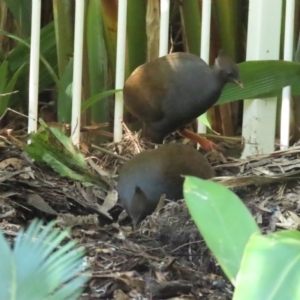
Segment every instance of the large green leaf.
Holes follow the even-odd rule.
[[[11,12],[14,18],[14,20],[18,25],[18,29],[19,29],[22,36],[22,37],[26,37],[30,36],[31,24],[31,5],[32,1],[30,0],[4,0],[4,1]]]
[[[24,65],[25,62],[29,64],[30,52],[30,42],[23,39],[15,35],[9,33],[2,30],[0,30],[1,33],[13,39],[18,41],[20,43],[12,52],[9,58],[10,62],[10,70],[14,71],[15,67],[19,67],[19,64]],[[58,79],[54,70],[51,65],[43,56],[41,53],[40,59],[42,63],[48,71],[49,74],[56,83],[58,83]],[[42,37],[41,39],[41,50],[40,52],[42,53],[43,48]]]
[[[207,113],[205,113],[198,117],[199,122],[200,121],[206,126],[210,129],[212,130],[211,124],[210,123],[208,119]]]
[[[117,32],[118,6],[118,2],[109,0],[100,0],[101,5],[101,9],[104,26],[103,25],[105,43],[107,51],[107,55],[110,68],[110,72],[112,73],[113,82],[115,77],[116,63],[117,38]]]
[[[300,299],[300,275],[299,271],[300,267],[300,233],[297,231],[282,231],[270,234],[268,236],[254,235],[251,237],[244,254],[241,265],[241,268],[237,278],[236,287],[233,300],[262,300]]]
[[[218,104],[230,102],[238,100],[280,96],[283,87],[291,85],[293,95],[300,95],[300,63],[284,61],[273,61],[249,61],[238,64],[240,71],[241,78],[245,87],[243,88],[231,83],[226,85],[220,98],[217,103]]]
[[[4,77],[4,73],[2,67],[7,61],[4,61],[0,68],[0,94],[2,93],[6,95],[4,96],[0,96],[0,116],[2,116],[2,115],[8,107],[10,103],[9,101],[16,84],[17,81],[24,68],[25,64],[20,67],[13,75],[10,79]],[[8,82],[6,86],[6,84],[7,80]]]
[[[57,112],[58,122],[63,123],[70,123],[71,119],[72,109],[72,99],[73,77],[73,58],[71,58],[68,63],[59,81],[58,88],[57,110]]]
[[[9,62],[9,69],[11,73],[15,73],[20,67],[25,66],[16,83],[16,88],[20,93],[12,95],[12,101],[18,105],[22,105],[27,108],[29,78],[29,68],[30,46],[30,39],[25,40],[13,34],[0,30],[1,33],[19,42],[19,43],[9,54],[7,58]],[[58,79],[56,75],[57,68],[56,45],[53,21],[41,29],[40,50],[41,63],[39,73],[39,89],[43,90],[55,82],[57,85]]]
[[[6,88],[7,77],[8,61],[4,61],[0,66],[0,94],[4,94],[5,86]]]
[[[73,11],[74,2],[71,0],[53,0],[53,6],[54,28],[56,40],[57,59],[58,63],[59,77],[62,77],[69,62],[69,60],[73,55],[74,22]]]
[[[120,89],[116,89],[118,90],[112,90],[97,94],[91,97],[82,103],[81,110],[82,112],[86,110],[88,108],[96,103],[100,100],[107,97],[112,95],[120,91],[123,91]]]
[[[200,39],[201,21],[201,17],[199,5],[199,0],[191,0],[189,1],[183,1],[181,6],[180,4],[182,23],[184,24],[183,29],[183,34],[185,35],[186,41],[187,51],[196,55],[200,55],[200,42],[199,44]]]
[[[244,0],[217,0],[212,2],[212,11],[213,21],[217,25],[215,30],[219,33],[219,37],[221,44],[221,48],[236,61],[242,54],[245,43],[240,43],[241,39],[245,38],[243,23],[243,17],[245,17],[245,12],[247,15],[247,10],[243,9],[243,7],[247,7],[248,3]]]
[[[89,95],[93,96],[108,90],[108,62],[106,48],[104,39],[103,16],[101,9],[101,3],[97,0],[90,0],[87,6],[86,31],[88,70],[87,75],[89,79],[87,88],[89,91]],[[98,123],[109,122],[109,99],[105,98],[100,102],[95,102],[90,112],[92,121]]]
[[[147,47],[146,24],[146,19],[147,1],[133,0],[128,1],[127,16],[127,65],[125,77],[126,77],[134,71],[134,69],[146,62]]]
[[[250,213],[239,198],[235,194],[225,187],[218,184],[193,177],[187,176],[184,183],[184,196],[190,213],[206,243],[217,259],[228,278],[234,283],[239,270],[244,250],[250,238],[253,233],[259,233],[259,229]]]

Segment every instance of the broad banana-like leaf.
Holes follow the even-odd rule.
[[[18,28],[23,38],[30,36],[31,24],[31,0],[4,0],[5,3],[12,14],[14,18],[14,22],[16,22],[18,26]]]
[[[8,107],[10,103],[10,101],[9,101],[15,87],[15,85],[19,77],[23,70],[24,66],[23,64],[16,72],[15,72],[11,78],[7,78],[8,61],[4,61],[0,66],[0,116],[2,116]]]
[[[259,229],[255,221],[243,203],[235,194],[225,187],[210,181],[204,180],[191,176],[187,176],[184,183],[184,198],[192,218],[199,230],[207,245],[214,254],[223,270],[232,283],[234,283],[239,270],[245,248],[250,238],[253,233],[259,234]]]
[[[272,299],[299,299],[300,295],[299,283],[300,277],[299,271],[300,263],[299,257],[300,245],[300,235],[299,231],[293,230],[285,230],[272,233],[266,236],[258,235],[253,235],[250,239],[245,249],[234,292],[233,300]],[[249,286],[253,287],[250,290]]]
[[[241,88],[237,85],[231,83],[226,85],[220,98],[216,104],[226,103],[238,100],[274,97],[280,96],[282,92],[282,88],[286,86],[292,86],[292,95],[300,95],[300,63],[283,61],[268,60],[270,61],[249,61],[238,64],[240,70],[240,74],[244,87],[245,88]]]
[[[9,54],[7,58],[9,65],[8,67],[11,73],[15,73],[23,66],[25,66],[16,83],[16,89],[20,92],[12,97],[18,104],[22,104],[25,108],[27,106],[28,94],[29,67],[30,47],[30,39],[25,40],[13,34],[0,30],[1,33],[19,42],[19,43]],[[53,83],[58,84],[58,78],[56,74],[57,70],[57,63],[56,52],[55,35],[53,25],[53,21],[41,29],[40,52],[40,58],[41,60],[39,76],[39,90],[43,90],[47,88]]]
[[[72,85],[73,79],[73,58],[71,58],[62,75],[59,81],[58,88],[57,110],[58,114],[57,112],[58,121],[62,123],[70,123],[71,119],[72,109],[72,95],[73,83]]]
[[[94,96],[107,90],[108,88],[108,61],[104,37],[103,18],[103,14],[101,10],[101,3],[97,0],[91,0],[87,5],[86,31],[87,51],[88,71],[86,75],[89,79],[88,86],[84,88],[89,91],[89,95]],[[98,123],[109,122],[109,99],[107,98],[99,102],[95,103],[90,111],[92,121]]]
[[[179,5],[181,12],[181,21],[184,24],[183,29],[183,35],[185,35],[186,41],[186,45],[187,51],[196,55],[200,55],[200,42],[199,44],[200,39],[201,21],[199,4],[200,2],[196,0],[192,0],[188,1],[183,1],[181,6],[179,3]]]
[[[125,78],[133,72],[135,68],[142,64],[146,62],[147,47],[146,24],[146,15],[147,1],[131,0],[128,2],[127,17],[127,65]]]
[[[54,26],[53,30],[55,31],[56,43],[57,59],[58,65],[59,75],[60,79],[63,75],[71,57],[73,57],[74,31],[74,23],[73,8],[74,4],[72,0],[53,0],[53,6]]]
[[[57,66],[56,47],[55,34],[54,30],[53,21],[41,29],[40,48],[41,66],[39,82],[40,80],[40,89],[44,88],[54,81],[57,83],[58,79],[56,74]],[[12,51],[9,55],[8,59],[9,61],[9,69],[13,72],[25,63],[29,64],[30,52],[30,40],[28,39],[25,40],[17,36],[7,32],[1,30],[1,33],[9,37],[18,41],[20,43]]]
[[[104,35],[105,43],[107,51],[107,55],[110,68],[112,75],[113,79],[115,77],[116,63],[117,36],[118,3],[117,1],[105,0],[100,0],[101,2],[101,10],[103,19],[104,27]]]

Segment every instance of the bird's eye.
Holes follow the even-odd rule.
[[[232,72],[231,71],[227,71],[227,75],[230,76],[232,75]]]

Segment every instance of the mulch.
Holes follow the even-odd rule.
[[[55,219],[58,227],[63,228],[71,227],[71,238],[77,239],[80,245],[85,247],[92,274],[92,278],[86,286],[80,299],[231,299],[234,288],[224,275],[217,262],[206,245],[189,215],[184,200],[176,202],[169,201],[165,207],[151,215],[134,230],[117,200],[117,194],[113,189],[105,193],[97,187],[85,187],[80,183],[59,176],[49,166],[32,163],[16,142],[2,136],[0,143],[0,210],[1,228],[8,240],[12,243],[20,227],[25,226],[34,218],[40,218],[49,221]],[[243,201],[264,233],[272,232],[281,229],[298,229],[300,222],[299,214],[300,206],[300,188],[298,182],[300,178],[300,147],[296,146],[287,150],[274,152],[270,155],[252,157],[243,160],[225,155],[208,154],[218,175],[214,180],[232,189]],[[111,175],[115,182],[120,167],[129,158],[148,147],[137,136],[127,133],[121,143],[103,145],[105,153],[94,148],[87,155],[95,165]]]

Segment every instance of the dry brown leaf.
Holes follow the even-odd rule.
[[[261,210],[266,212],[271,213],[271,210],[265,207],[268,203],[268,202],[267,198],[266,200],[262,201],[257,207]]]
[[[119,290],[115,290],[113,294],[114,295],[114,299],[117,300],[130,300],[130,297],[123,292],[122,290],[118,289]]]
[[[102,203],[102,208],[106,210],[107,211],[114,207],[116,204],[118,200],[118,194],[116,190],[114,189],[110,189],[108,192],[103,204]]]
[[[87,159],[87,160],[90,165],[100,176],[105,177],[109,177],[109,173],[102,169],[101,167],[94,163],[94,161],[90,158]]]
[[[155,210],[155,212],[159,211],[162,207],[164,207],[165,204],[166,194],[163,194],[160,198],[160,199]]]
[[[293,221],[299,226],[300,226],[300,217],[298,215],[291,211],[289,211],[287,212]]]
[[[28,180],[29,179],[31,179],[29,178],[35,179],[34,173],[32,172],[32,168],[29,166],[26,167],[22,169],[27,172],[25,173],[23,173],[19,175],[20,178]]]
[[[50,207],[40,195],[36,194],[28,194],[27,196],[27,200],[28,204],[29,204],[34,207],[46,213],[53,215],[58,215],[58,214],[54,209]]]
[[[16,170],[21,170],[21,169],[23,165],[22,160],[17,158],[10,158],[6,159],[0,162],[0,169],[3,170],[4,170],[6,167],[11,166]]]

